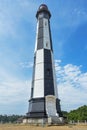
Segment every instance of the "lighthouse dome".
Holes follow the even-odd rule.
[[[41,4],[39,8],[39,10],[48,10],[48,9],[47,5],[43,4]]]
[[[49,18],[51,17],[50,11],[48,9],[47,5],[43,4],[41,4],[38,9],[37,14],[36,12],[36,16],[38,19],[38,15],[43,12],[43,13],[47,13]]]

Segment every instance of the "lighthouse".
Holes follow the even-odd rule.
[[[60,101],[58,97],[57,85],[56,81],[55,68],[53,54],[52,39],[51,35],[50,22],[51,14],[46,4],[41,4],[38,9],[36,14],[37,22],[36,40],[34,54],[33,72],[32,79],[31,92],[31,96],[29,100],[29,107],[27,115],[27,120],[28,118],[30,122],[37,120],[45,119],[51,118],[53,121],[54,117],[56,120],[63,116],[62,115],[60,105]]]

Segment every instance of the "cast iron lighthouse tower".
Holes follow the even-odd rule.
[[[50,20],[51,14],[48,8],[45,4],[41,4],[36,14],[37,22],[37,26],[36,41],[34,55],[33,75],[32,79],[31,96],[29,102],[29,109],[27,114],[27,118],[32,119],[42,119],[52,117],[61,117],[60,100],[58,99],[57,88],[55,72],[53,56],[53,51],[51,35],[50,24]]]

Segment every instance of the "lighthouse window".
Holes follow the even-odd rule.
[[[50,73],[50,69],[47,69],[47,74],[49,77]]]
[[[41,17],[39,20],[39,28],[43,27],[43,19]]]
[[[48,47],[48,42],[46,42],[46,47]]]
[[[47,22],[45,22],[45,27],[47,24]]]

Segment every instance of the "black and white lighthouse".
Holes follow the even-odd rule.
[[[42,119],[52,117],[58,117],[58,118],[62,116],[60,106],[60,100],[58,99],[56,79],[54,63],[53,54],[52,40],[51,35],[50,24],[50,20],[51,14],[48,8],[45,4],[41,4],[36,14],[37,22],[36,42],[35,44],[34,59],[33,72],[32,81],[31,92],[31,96],[29,102],[29,109],[27,114],[27,118],[30,119]]]

